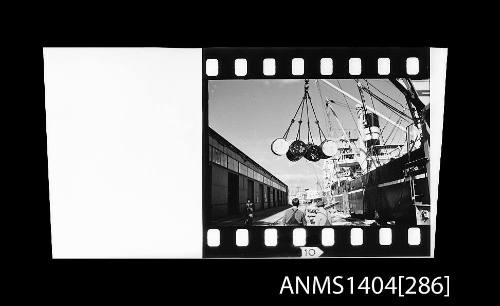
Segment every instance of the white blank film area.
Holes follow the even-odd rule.
[[[202,72],[201,49],[121,48],[44,48],[44,69],[47,143],[52,241],[53,258],[202,258]]]

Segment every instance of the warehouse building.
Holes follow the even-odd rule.
[[[288,186],[282,182],[237,148],[230,143],[219,134],[210,128],[208,128],[209,138],[209,146],[208,189],[210,202],[209,205],[205,205],[207,217],[211,220],[227,217],[243,215],[245,204],[248,198],[254,203],[256,212],[274,207],[283,206],[288,205]]]

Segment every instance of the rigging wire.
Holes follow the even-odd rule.
[[[393,98],[389,96],[383,92],[371,83],[367,81],[367,83],[371,85],[374,89],[387,98],[391,100],[401,106],[405,110],[409,109],[406,106]],[[389,82],[389,85],[390,83],[392,87],[393,85],[393,84]]]
[[[361,139],[362,139],[362,136],[360,131],[359,130],[357,123],[357,121],[354,116],[351,110],[351,108],[348,103],[347,100],[346,96],[342,93],[342,97],[343,96],[345,100],[350,113],[356,128],[356,130]],[[337,79],[338,84],[340,89],[343,90],[339,80]]]
[[[373,100],[373,98],[370,94],[370,97],[374,111],[376,111],[376,110]],[[370,84],[366,78],[365,81],[367,84],[367,88],[370,89]]]
[[[392,135],[395,130],[395,126],[393,126],[389,133],[389,134],[386,139],[384,143],[385,146],[390,139]],[[401,119],[398,118],[396,123],[400,124],[399,123],[399,120]]]
[[[398,135],[399,131],[394,129],[391,133],[395,131],[396,132],[392,135],[392,139],[390,139],[391,134],[390,136],[389,134],[389,136],[384,144],[384,145],[391,140],[391,143],[394,143],[396,139],[396,135]],[[397,122],[399,124],[401,122],[401,118],[399,118]],[[405,133],[404,133],[405,135],[407,134]]]
[[[328,124],[329,128],[330,135],[331,139],[333,139],[335,138],[333,125],[331,121],[333,121],[332,120],[328,111],[328,105],[329,104],[325,103],[325,107],[323,110],[326,116],[326,120]],[[323,97],[320,85],[319,80],[316,80],[316,84],[322,103],[326,102],[326,101]]]
[[[385,101],[381,98],[377,96],[369,89],[365,87],[363,87],[363,90],[367,92],[371,97],[375,97],[381,104],[385,106],[391,111],[401,117],[408,118],[406,119],[411,120],[411,117],[402,111],[393,106],[389,103]]]
[[[334,131],[338,130],[341,135],[340,137],[344,136],[344,131],[349,131],[348,137],[350,138],[351,132],[352,129],[346,129],[343,127],[341,125],[339,129],[335,128],[333,124],[332,125],[333,120],[331,117],[332,113],[335,117],[336,116],[334,111],[333,110],[332,106],[328,107],[328,103],[325,103],[325,107],[323,110],[325,114],[326,118],[328,122],[331,139],[335,139],[335,135]],[[323,96],[319,80],[316,80],[316,82],[320,97],[323,101],[327,102],[327,101],[332,103],[339,107],[348,108],[349,104],[347,102],[343,102],[335,101],[327,96],[326,95],[326,100]]]
[[[386,137],[384,136],[383,135],[384,132],[389,125],[389,123],[390,122],[386,121],[380,132],[380,138],[382,142]],[[391,119],[392,115],[393,114],[389,114],[388,118]],[[394,129],[395,127],[393,124],[392,128]]]
[[[376,109],[373,101],[373,97],[370,95],[369,94],[371,102],[373,107],[374,113],[376,113]],[[375,154],[377,161],[379,164],[380,166],[380,162],[378,154]],[[365,79],[366,85],[367,83],[367,88],[370,89],[370,87],[369,83],[367,79]],[[371,133],[371,127],[370,129],[370,135]],[[380,138],[381,134],[381,132],[379,135]]]
[[[361,84],[358,79],[353,80],[355,81],[359,92],[362,104],[362,109],[364,113],[365,121],[367,117],[367,112],[366,103],[361,88]],[[366,160],[368,160],[368,156],[373,162],[373,156],[375,155],[375,157],[378,163],[380,164],[380,160],[379,162],[377,154],[373,154],[372,150],[368,150],[368,148],[367,147],[366,154]],[[368,126],[368,130],[370,134],[370,137],[373,137],[371,126]],[[368,162],[367,161],[367,166],[368,166]]]

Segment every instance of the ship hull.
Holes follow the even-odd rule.
[[[413,225],[417,223],[416,219],[415,202],[422,203],[430,203],[429,197],[428,178],[426,168],[426,161],[423,147],[411,152],[410,157],[406,154],[383,165],[351,181],[339,192],[333,193],[333,200],[337,202],[336,207],[339,211],[348,209],[352,216],[368,219],[376,219],[382,222],[388,222],[393,221],[399,224],[404,224]],[[416,197],[414,202],[412,198],[411,184],[413,182]],[[410,174],[405,176],[405,169],[408,169]]]

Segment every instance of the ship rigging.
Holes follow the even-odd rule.
[[[404,103],[382,90],[371,81],[364,79],[345,80],[344,82],[354,82],[359,95],[359,99],[344,89],[339,79],[335,84],[330,80],[321,79],[315,81],[319,95],[324,107],[328,128],[328,140],[335,144],[329,154],[322,154],[324,175],[322,185],[317,181],[317,185],[323,187],[324,197],[337,211],[366,219],[376,219],[386,222],[417,224],[428,224],[428,217],[430,208],[428,176],[429,162],[429,103],[425,104],[420,98],[422,92],[428,93],[428,90],[418,92],[410,79],[393,79],[385,80],[385,90],[389,86],[403,94]],[[338,113],[341,109],[347,108],[354,125],[354,130],[347,130]],[[327,139],[316,118],[320,138],[324,143]],[[332,89],[341,94],[343,102],[327,92]],[[339,127],[340,135],[335,137],[335,124]]]

